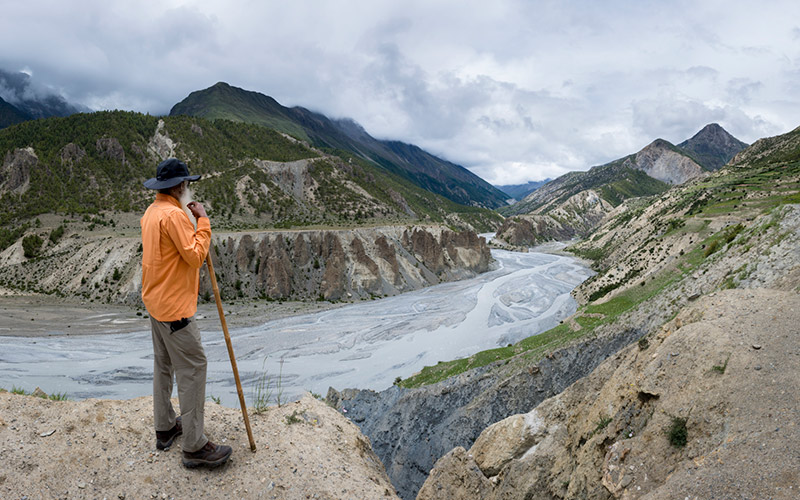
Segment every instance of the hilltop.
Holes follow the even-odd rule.
[[[170,116],[183,115],[198,116],[210,119],[224,119],[261,125],[290,135],[306,142],[317,148],[333,151],[341,150],[370,164],[393,173],[423,188],[463,205],[497,208],[505,205],[507,196],[465,168],[437,157],[415,146],[397,141],[379,140],[372,137],[359,125],[351,120],[335,120],[301,107],[286,108],[272,98],[263,94],[234,87],[222,81],[211,87],[193,92],[171,109]]]

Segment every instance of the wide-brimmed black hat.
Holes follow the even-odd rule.
[[[170,188],[176,186],[184,181],[188,181],[192,182],[200,179],[201,175],[189,175],[188,167],[185,163],[175,158],[170,158],[161,162],[157,167],[156,177],[149,179],[143,183],[146,188],[157,190]]]

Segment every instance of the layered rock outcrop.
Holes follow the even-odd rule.
[[[630,329],[616,335],[588,340],[557,352],[522,370],[509,372],[502,370],[502,362],[476,369],[438,383],[417,389],[406,389],[395,386],[380,392],[369,390],[329,390],[327,398],[330,403],[347,414],[371,440],[374,451],[381,459],[400,497],[407,500],[413,499],[438,459],[456,447],[469,448],[487,426],[514,414],[526,411],[547,398],[559,393],[581,377],[586,375],[603,360],[643,334],[640,330]],[[463,498],[482,498],[470,488],[463,489],[474,494]],[[469,479],[464,478],[464,484],[471,484]]]
[[[527,247],[554,240],[565,241],[577,237],[584,237],[589,234],[599,225],[613,209],[612,205],[604,199],[594,190],[586,190],[572,196],[559,205],[525,215],[520,215],[507,218],[498,229],[495,238],[497,244],[515,247]]]
[[[223,297],[228,299],[247,298],[306,300],[352,300],[397,294],[442,282],[472,277],[489,269],[491,254],[484,240],[472,232],[457,233],[439,226],[405,226],[339,230],[276,231],[213,234],[211,252]],[[30,262],[22,256],[22,246],[19,241],[0,253],[0,266],[9,286],[110,302],[140,304],[141,248],[139,238],[79,237],[68,235],[56,243],[49,243],[39,258]],[[201,271],[200,296],[210,300],[213,294],[205,266]]]

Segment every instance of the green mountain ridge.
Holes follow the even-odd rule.
[[[505,205],[507,196],[465,168],[432,155],[415,146],[398,141],[376,140],[352,120],[335,120],[301,107],[286,108],[272,98],[263,94],[234,87],[220,81],[211,87],[193,92],[170,110],[170,116],[181,115],[201,116],[210,119],[227,119],[266,126],[308,142],[314,147],[330,150],[343,150],[364,160],[398,175],[422,187],[463,205],[497,208]]]
[[[26,113],[1,98],[0,99],[0,129],[32,119],[32,117]]]
[[[400,224],[408,222],[444,222],[455,227],[487,229],[497,225],[501,217],[487,209],[463,206],[424,190],[402,178],[353,156],[326,154],[268,128],[239,122],[182,116],[160,118],[138,113],[117,111],[75,115],[29,121],[0,130],[0,241],[0,250],[20,237],[39,214],[92,215],[107,213],[141,213],[153,197],[141,183],[154,175],[155,165],[166,156],[185,158],[193,172],[205,175],[202,181],[194,184],[197,198],[209,205],[216,227],[232,229],[279,228],[317,225],[339,227],[369,224]]]

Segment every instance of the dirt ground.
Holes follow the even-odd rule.
[[[122,401],[92,399],[77,402],[45,400],[37,397],[0,393],[0,498],[7,499],[194,499],[198,498],[341,499],[398,499],[379,460],[358,428],[332,408],[308,395],[299,401],[249,416],[258,451],[251,452],[240,410],[222,407],[211,402],[206,403],[206,435],[214,442],[233,446],[234,452],[229,462],[215,469],[186,469],[181,462],[181,437],[169,451],[158,451],[155,446],[151,397]]]

